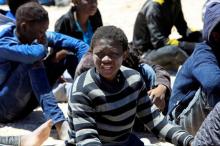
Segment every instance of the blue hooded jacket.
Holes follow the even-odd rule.
[[[220,99],[220,63],[220,46],[215,46],[216,42],[214,44],[210,37],[212,32],[215,27],[220,21],[220,7],[219,3],[210,3],[207,8],[205,13],[204,22],[203,34],[204,42],[197,44],[193,53],[186,61],[178,73],[175,80],[169,103],[168,113],[169,115],[176,106],[181,106],[182,110],[188,106],[188,104],[194,96],[196,92],[199,88],[205,93],[208,98],[208,103],[212,108]]]

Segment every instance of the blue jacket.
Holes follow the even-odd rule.
[[[1,26],[1,28],[5,28],[0,30],[0,85],[3,83],[10,72],[12,68],[12,63],[14,62],[18,62],[28,64],[32,64],[37,61],[41,60],[43,58],[47,55],[47,47],[44,46],[35,42],[31,44],[21,44],[21,43],[18,39],[15,32],[15,25],[13,24],[8,24]],[[81,41],[68,36],[53,32],[47,32],[46,34],[48,42],[48,46],[54,48],[55,50],[60,48],[69,50],[70,51],[75,53],[79,61],[82,57],[88,50],[89,46],[83,42]]]
[[[220,11],[219,7],[214,4],[209,6],[206,11],[204,20],[203,37],[205,41],[203,43],[197,44],[193,53],[187,60],[183,65],[176,77],[170,99],[169,104],[168,114],[170,114],[173,109],[178,105],[182,105],[184,109],[186,107],[195,94],[198,89],[201,88],[208,98],[208,103],[213,107],[220,99],[220,52],[219,48],[220,46],[216,46],[212,40],[211,41],[210,35],[214,28],[220,21]]]

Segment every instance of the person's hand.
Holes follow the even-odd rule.
[[[176,39],[170,39],[167,41],[167,45],[179,46],[179,41]]]
[[[61,50],[57,52],[56,53],[52,59],[52,62],[57,63],[59,62],[67,56],[68,55],[73,53],[71,52],[70,52],[67,50],[61,49],[63,50]]]
[[[166,86],[165,86],[161,84],[160,83],[157,87],[152,89],[148,91],[148,94],[153,103],[162,111],[163,111],[166,105],[165,106],[166,102],[165,104],[165,98],[166,90],[167,90]]]
[[[45,46],[46,48],[48,46],[48,42],[47,39],[46,34],[42,35],[41,37],[37,38],[37,42]]]

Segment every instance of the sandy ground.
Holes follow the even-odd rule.
[[[129,41],[131,41],[133,32],[133,27],[138,10],[140,9],[145,0],[99,0],[99,8],[102,14],[103,21],[104,25],[115,25],[123,29],[127,36]],[[0,135],[20,135],[27,134],[38,126],[45,121],[42,114],[41,109],[38,109],[35,111],[26,118],[22,120],[15,123],[10,123],[5,125],[0,123]],[[182,3],[184,15],[189,27],[195,30],[200,30],[202,27],[202,7],[205,0],[194,0],[196,1],[188,0],[182,0]],[[44,7],[49,11],[50,23],[49,30],[53,30],[55,22],[61,15],[68,11],[70,6],[62,7],[58,7],[53,6],[49,7]],[[165,142],[161,142],[151,135],[147,134],[142,136],[149,139],[151,143],[150,145],[164,146],[168,146],[172,144],[170,144]],[[53,145],[58,144],[62,141],[57,140],[57,136],[55,131],[53,128],[50,138],[42,145]],[[58,104],[66,114],[67,108],[67,104]],[[174,28],[174,31],[170,37],[179,37]],[[7,6],[0,6],[0,9],[7,9]]]

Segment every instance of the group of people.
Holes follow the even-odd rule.
[[[143,146],[144,144],[134,133],[137,127],[144,127],[153,133],[176,145],[220,145],[219,132],[219,115],[218,92],[220,79],[219,74],[220,70],[219,66],[220,24],[220,0],[208,0],[204,17],[204,26],[202,34],[198,31],[192,33],[184,19],[180,0],[147,0],[138,14],[134,27],[133,41],[129,42],[122,29],[112,25],[108,26],[103,26],[101,14],[97,7],[97,0],[72,0],[73,5],[68,12],[56,21],[54,32],[48,32],[49,19],[47,11],[41,6],[37,0],[8,0],[10,11],[4,11],[0,16],[12,20],[0,24],[0,123],[12,122],[26,116],[36,107],[40,105],[47,121],[29,135],[25,136],[18,136],[0,137],[0,144],[31,146],[41,145],[49,136],[51,127],[55,126],[60,139],[64,140],[66,145],[90,145]],[[51,88],[60,78],[66,69],[73,80],[70,93],[68,95],[68,115],[67,120],[59,107]],[[176,69],[183,64],[177,75],[172,91],[171,90],[169,73],[165,70]],[[183,38],[177,39],[168,39],[174,25]]]

